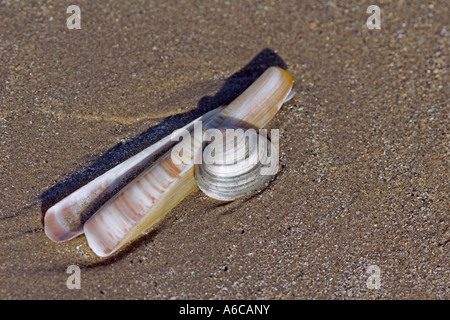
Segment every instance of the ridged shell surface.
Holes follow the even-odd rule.
[[[202,162],[195,165],[195,178],[200,189],[207,195],[212,198],[223,201],[231,201],[248,194],[264,185],[272,175],[276,173],[278,169],[278,153],[276,149],[268,139],[263,135],[258,134],[255,129],[229,128],[219,128],[208,131],[209,135],[214,136],[214,141],[206,145],[202,151]],[[261,170],[268,165],[274,168],[269,172]]]

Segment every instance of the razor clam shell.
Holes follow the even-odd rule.
[[[201,151],[202,141],[198,141],[194,135],[192,139],[192,153],[184,152],[180,156],[181,164],[175,164],[172,159],[170,150],[105,204],[84,224],[83,228],[89,245],[96,254],[102,257],[109,256],[131,240],[137,237],[160,221],[172,208],[197,187],[194,176],[194,166],[193,161],[195,153]],[[204,124],[204,129],[212,128],[220,126],[244,126],[262,127],[272,119],[290,93],[294,80],[285,70],[277,67],[270,67],[257,80],[238,97],[211,119]]]
[[[266,174],[261,174],[261,170],[264,166],[263,162],[259,160],[269,155],[269,164],[278,163],[278,153],[275,148],[271,148],[271,142],[265,136],[257,134],[255,130],[242,131],[230,140],[225,132],[231,128],[219,128],[223,141],[214,140],[211,144],[206,144],[204,151],[205,153],[208,147],[214,145],[212,149],[218,156],[212,161],[205,161],[205,155],[201,164],[195,164],[195,177],[199,188],[208,196],[214,199],[224,201],[231,201],[248,194],[259,188],[267,182],[272,175]],[[277,173],[274,170],[272,174]]]

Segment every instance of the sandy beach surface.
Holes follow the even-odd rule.
[[[3,1],[0,9],[0,299],[450,299],[449,131],[450,95],[449,80],[450,14],[448,1],[277,1],[58,1]],[[271,65],[285,67],[295,79],[296,97],[286,103],[268,127],[280,130],[280,172],[261,190],[224,206],[196,190],[171,211],[159,225],[108,259],[96,257],[83,235],[65,243],[53,243],[44,233],[43,216],[50,206],[94,178],[207,111],[231,101]],[[365,11],[372,3],[381,7],[381,29],[370,30],[365,23],[371,14]],[[81,11],[81,29],[67,28],[67,6],[77,4]],[[72,265],[80,267],[80,289],[69,289],[67,268]],[[371,266],[379,270],[379,287],[370,286]]]

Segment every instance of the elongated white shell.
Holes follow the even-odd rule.
[[[180,165],[174,160],[171,150],[166,153],[121,190],[98,210],[82,227],[90,246],[98,256],[108,256],[120,248],[125,244],[153,226],[168,212],[187,195],[197,188],[194,176],[194,169],[193,158],[202,146],[202,141],[197,140],[194,135],[191,139],[192,153],[186,152],[178,155]],[[271,67],[247,89],[244,93],[215,115],[203,123],[205,130],[219,126],[262,127],[270,121],[279,109],[284,101],[292,96],[291,90],[294,80],[286,71],[276,67]],[[73,200],[66,206],[60,206],[70,210],[55,210],[48,220],[50,224],[55,223],[61,225],[61,221],[74,212],[76,217],[78,210],[72,210]],[[88,193],[80,195],[79,200],[89,202]],[[130,163],[122,167],[128,170],[139,163]],[[49,226],[48,230],[58,230]],[[100,184],[104,189],[106,184]],[[51,232],[46,232],[51,238]],[[65,215],[66,211],[71,214]]]

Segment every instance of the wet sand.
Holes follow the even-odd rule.
[[[68,2],[29,1],[22,3],[7,1],[0,2],[0,299],[433,299],[450,299],[449,156],[449,10],[447,1],[381,1],[381,30],[369,30],[366,25],[368,1],[280,1],[254,2],[166,1],[93,2],[81,1],[81,30],[69,30],[66,25]],[[53,204],[82,185],[208,110],[230,101],[270,65],[284,66],[295,78],[297,95],[282,108],[268,128],[280,129],[281,171],[263,190],[223,206],[197,191],[191,194],[155,228],[107,260],[95,257],[83,236],[58,245],[48,239],[43,230],[43,214]],[[81,267],[81,290],[68,290],[66,269],[72,264]],[[367,288],[368,267],[379,266],[381,288]]]

